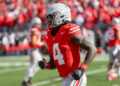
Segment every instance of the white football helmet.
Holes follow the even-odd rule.
[[[40,18],[36,17],[32,19],[31,22],[31,26],[40,25],[41,25],[42,22]]]
[[[112,25],[120,25],[120,19],[118,18],[113,18],[112,23]]]
[[[71,11],[69,7],[61,3],[57,3],[52,5],[48,8],[46,15],[47,18],[49,23],[54,25],[52,26],[55,27],[67,21],[69,21],[70,23],[71,19]]]

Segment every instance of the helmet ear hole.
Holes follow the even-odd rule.
[[[65,16],[63,15],[60,17],[63,18]]]

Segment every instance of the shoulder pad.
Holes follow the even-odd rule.
[[[67,24],[63,26],[63,28],[68,29],[78,26],[79,25],[73,24]]]

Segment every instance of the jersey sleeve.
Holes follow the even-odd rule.
[[[71,38],[79,34],[81,34],[81,31],[79,26],[74,24],[70,26],[68,30],[68,33],[70,37]]]
[[[120,31],[120,27],[117,27],[117,31]]]

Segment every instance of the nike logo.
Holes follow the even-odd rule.
[[[64,32],[61,32],[62,35]]]

